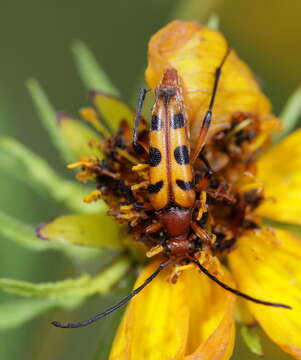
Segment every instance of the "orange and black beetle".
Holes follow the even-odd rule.
[[[173,68],[166,69],[161,82],[155,92],[155,103],[153,107],[149,135],[149,145],[147,150],[138,140],[139,136],[138,131],[142,107],[146,93],[146,89],[141,89],[137,109],[132,144],[133,149],[139,154],[143,154],[149,160],[148,200],[154,212],[154,221],[146,229],[146,233],[157,233],[161,228],[166,236],[162,242],[149,251],[150,257],[162,252],[167,259],[158,268],[145,282],[117,304],[92,318],[78,323],[64,323],[53,321],[53,325],[64,328],[74,328],[88,325],[104,317],[125,304],[146,286],[165,268],[174,262],[193,263],[206,275],[220,286],[236,295],[259,304],[290,309],[288,305],[259,300],[230,287],[222,282],[212,274],[199,262],[198,258],[203,246],[210,242],[210,235],[197,223],[198,211],[202,206],[202,200],[196,198],[196,187],[199,193],[205,193],[202,188],[206,189],[206,181],[211,177],[213,172],[203,152],[212,116],[212,112],[222,68],[230,52],[228,49],[215,73],[215,78],[210,103],[202,123],[199,135],[194,149],[190,150],[188,121],[185,109],[180,79],[177,70]],[[205,176],[197,184],[194,178],[193,164],[199,157],[207,169]],[[200,239],[201,247],[191,238],[191,233],[195,234],[196,238]]]

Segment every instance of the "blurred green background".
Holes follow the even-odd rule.
[[[55,108],[76,116],[80,107],[87,105],[87,94],[77,75],[70,48],[72,39],[81,39],[88,45],[121,92],[125,101],[133,102],[133,96],[141,83],[142,74],[146,64],[146,51],[150,35],[174,18],[205,21],[213,11],[220,17],[220,27],[242,59],[248,63],[262,82],[264,90],[271,100],[276,114],[280,111],[288,96],[300,83],[301,33],[300,11],[301,3],[297,0],[282,1],[238,0],[227,1],[211,0],[189,1],[162,0],[68,1],[41,1],[33,0],[10,2],[2,0],[0,16],[0,41],[1,45],[0,72],[0,132],[14,137],[43,157],[56,169],[62,173],[67,174],[47,134],[41,125],[24,84],[28,77],[38,78]],[[0,333],[0,360],[55,359],[96,359],[96,352],[105,359],[108,343],[120,316],[120,312],[92,327],[65,332],[51,327],[48,322],[55,317],[53,312],[42,316],[18,329]],[[62,279],[75,272],[70,263],[58,252],[32,253],[3,238],[1,242],[0,262],[1,276],[37,282]],[[58,207],[56,203],[39,195],[13,177],[1,172],[0,166],[1,209],[13,216],[34,226],[66,210]],[[84,318],[99,310],[99,297],[94,297],[85,304],[81,312],[74,312],[74,319]],[[263,345],[268,359],[288,359],[289,357],[279,352],[266,338]],[[241,342],[235,349],[235,359],[256,359]],[[128,291],[125,286],[116,290],[111,298],[102,300],[101,309]],[[0,300],[10,300],[11,296],[0,294]],[[55,316],[65,316],[64,311]]]

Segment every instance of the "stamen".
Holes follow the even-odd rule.
[[[131,186],[131,190],[135,191],[136,190],[140,189],[141,188],[145,188],[147,187],[149,183],[148,181],[143,181],[145,182],[142,182],[138,184],[133,185]]]
[[[255,151],[261,147],[266,140],[267,139],[267,135],[263,133],[262,133],[258,135],[254,140],[248,147],[248,151],[251,153],[255,152]]]
[[[164,251],[164,249],[162,245],[157,245],[153,247],[146,253],[146,255],[149,259],[150,258]]]
[[[139,162],[136,158],[131,155],[126,151],[122,149],[118,148],[116,148],[116,150],[121,156],[125,158],[129,161],[134,164],[138,164]]]
[[[242,130],[249,125],[252,121],[251,119],[245,119],[236,126],[235,126],[233,130],[228,133],[227,137],[231,137],[237,133],[241,130]]]
[[[120,206],[120,211],[128,211],[133,209],[135,207],[131,204],[129,205],[124,205]]]
[[[67,168],[72,169],[74,169],[75,168],[83,165],[83,161],[77,161],[77,162],[70,164],[67,165]]]
[[[141,171],[146,169],[149,168],[149,164],[145,164],[141,163],[132,167],[132,171]]]
[[[95,165],[99,162],[98,161],[97,157],[93,156],[90,157],[81,159],[78,161],[74,163],[72,163],[67,165],[67,168],[72,169],[77,168],[75,167],[85,166],[87,167]]]
[[[99,190],[95,190],[93,191],[89,194],[84,196],[83,201],[86,203],[90,203],[98,200],[101,199],[102,195],[101,191]]]
[[[201,220],[202,217],[205,212],[207,212],[206,201],[207,197],[207,193],[204,191],[202,191],[200,197],[200,204],[201,202],[200,208],[198,212],[197,219],[197,221]]]

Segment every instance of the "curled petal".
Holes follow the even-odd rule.
[[[266,200],[257,211],[260,215],[269,217],[275,220],[291,223],[301,224],[300,210],[301,206],[301,130],[297,130],[286,138],[280,143],[275,146],[261,157],[258,162],[257,176],[265,184],[265,194]]]
[[[237,247],[229,256],[229,260],[232,271],[240,290],[249,294],[259,299],[276,302],[280,302],[292,306],[292,310],[270,307],[247,302],[247,305],[255,318],[260,324],[270,338],[284,350],[296,358],[301,360],[301,271],[300,267],[301,259],[301,241],[286,231],[282,230],[273,231],[269,229],[252,231],[238,240]]]
[[[208,339],[204,344],[203,344],[192,354],[184,357],[185,360],[225,360],[230,359],[233,351],[235,336],[235,328],[234,324],[233,315],[231,311],[227,313],[217,328]]]
[[[203,274],[193,269],[183,273],[183,281],[185,281],[188,295],[188,300],[190,315],[190,326],[188,336],[188,340],[184,360],[226,360],[231,357],[233,349],[235,337],[235,326],[234,322],[233,309],[235,297],[214,283]],[[218,278],[230,286],[235,287],[230,276],[225,269],[221,267],[223,274]]]
[[[233,296],[225,292],[194,268],[182,272],[175,285],[169,281],[172,269],[165,270],[140,294],[132,300],[124,316],[113,345],[110,360],[132,360],[137,359],[151,360],[184,359],[188,360],[197,359],[229,359],[232,352],[234,335],[233,312]],[[142,283],[157,267],[159,263],[151,263],[143,272],[136,283],[136,287]]]
[[[177,69],[181,77],[183,84],[186,108],[191,122],[191,135],[194,140],[199,132],[200,124],[208,107],[212,91],[216,68],[220,65],[222,59],[226,53],[228,45],[224,37],[218,32],[193,22],[173,21],[154,35],[150,41],[148,55],[149,63],[146,72],[146,78],[149,84],[153,88],[158,85],[166,68],[172,67]],[[254,77],[249,69],[237,56],[234,50],[231,50],[223,68],[218,88],[217,98],[214,107],[212,126],[210,132],[212,134],[229,126],[232,113],[237,112],[248,112],[259,115],[262,128],[269,132],[273,129],[277,121],[270,115],[270,104],[267,98],[262,94]]]

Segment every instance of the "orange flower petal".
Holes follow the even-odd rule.
[[[237,247],[229,256],[229,260],[232,271],[241,291],[245,292],[259,299],[270,301],[279,302],[292,306],[292,310],[270,307],[256,304],[251,302],[246,302],[253,315],[271,339],[287,352],[297,359],[301,359],[301,247],[301,241],[286,231],[282,230],[276,230],[275,233],[269,229],[253,231],[239,239]]]
[[[171,359],[175,360],[210,359],[229,359],[232,352],[234,335],[233,312],[233,303],[234,297],[230,294],[226,293],[194,268],[185,271],[181,274],[176,284],[168,282],[172,269],[165,270],[140,294],[132,300],[128,308],[120,326],[112,348],[110,360],[164,360]],[[140,285],[157,267],[159,263],[152,263],[142,272],[135,286]]]
[[[158,85],[166,68],[173,67],[177,69],[183,82],[185,103],[188,114],[192,124],[191,134],[193,141],[198,134],[201,122],[208,108],[210,97],[212,93],[215,72],[227,50],[228,45],[221,33],[192,22],[173,21],[159,31],[150,39],[148,56],[149,62],[146,72],[146,80],[152,88]],[[262,94],[254,77],[249,69],[237,56],[233,49],[225,62],[218,88],[218,92],[214,107],[213,119],[210,131],[211,134],[228,127],[231,114],[237,111],[250,112],[260,115],[262,126],[268,132],[274,128],[275,119],[270,113],[270,104],[267,98]]]
[[[257,177],[265,184],[265,195],[267,199],[260,207],[257,212],[260,215],[269,217],[275,220],[292,223],[301,224],[301,218],[300,214],[301,204],[301,129],[286,137],[281,143],[279,143],[261,157],[258,162],[258,166]]]

